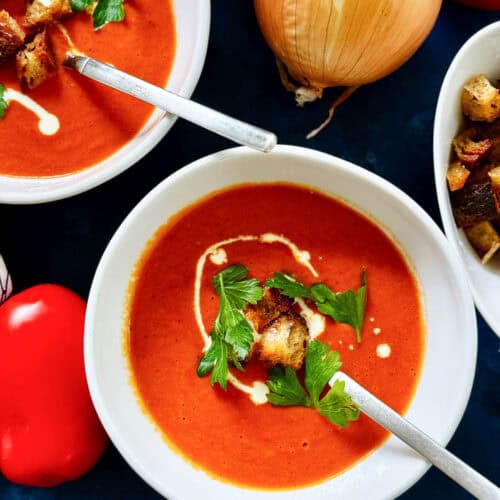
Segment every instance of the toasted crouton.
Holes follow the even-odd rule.
[[[497,165],[489,162],[480,165],[473,170],[470,175],[468,179],[468,184],[482,184],[490,181],[489,172]]]
[[[485,75],[478,75],[467,82],[462,93],[462,107],[464,114],[474,121],[484,121],[491,122],[500,116],[500,95],[499,90],[491,84]]]
[[[498,200],[500,200],[500,165],[499,165],[489,170],[488,175],[490,179],[492,187],[492,189]]]
[[[23,88],[28,89],[33,89],[55,74],[57,70],[57,64],[49,36],[45,28],[42,32],[38,33],[32,41],[21,51],[16,55],[16,65],[18,78]]]
[[[293,305],[293,300],[289,297],[282,295],[278,289],[274,288],[265,288],[262,299],[256,304],[256,309],[259,315],[261,315],[263,319],[269,321],[274,319],[282,312],[288,311]]]
[[[10,57],[14,55],[23,44],[24,42],[25,35],[23,31],[19,26],[15,19],[11,17],[9,13],[4,10],[0,10],[0,65],[6,62]]]
[[[492,162],[496,162],[500,163],[500,134],[499,136],[492,138],[492,141],[493,145],[491,150],[488,156],[488,159]]]
[[[449,188],[450,191],[455,191],[463,188],[471,172],[458,161],[455,161],[449,165],[448,169],[446,174]]]
[[[289,366],[295,370],[300,369],[304,360],[309,333],[305,320],[299,315],[292,310],[281,314],[265,326],[256,349],[259,353],[260,359],[265,365],[270,367],[279,364],[283,366]]]
[[[495,122],[484,124],[483,129],[483,135],[491,140],[493,145],[488,155],[489,162],[496,162],[500,164],[500,116]]]
[[[24,21],[24,25],[28,28],[34,28],[46,25],[71,14],[72,12],[70,0],[28,0],[26,10]]]
[[[250,306],[245,312],[246,318],[253,324],[254,328],[259,333],[265,325],[277,317],[283,312],[286,312],[293,308],[293,299],[280,294],[279,289],[264,287],[263,296],[261,300],[259,300],[255,306]]]
[[[462,228],[471,226],[481,222],[492,220],[498,215],[498,201],[493,191],[491,183],[488,181],[481,184],[469,184],[460,190],[451,193],[451,202],[454,216],[457,226]]]
[[[500,248],[500,237],[493,225],[490,222],[486,221],[465,229],[466,234],[468,239],[482,259],[482,263],[485,264],[495,255]]]
[[[491,139],[482,137],[482,130],[477,127],[469,127],[455,137],[452,142],[453,147],[458,158],[461,163],[470,168],[473,168],[478,165],[481,161],[487,157],[493,146],[493,143]]]

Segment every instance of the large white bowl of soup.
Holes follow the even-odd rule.
[[[291,313],[308,329],[309,343],[314,337],[339,353],[343,370],[443,445],[451,438],[461,418],[470,394],[476,359],[476,327],[473,303],[458,260],[437,226],[421,208],[390,183],[361,168],[327,154],[292,146],[280,146],[266,155],[243,148],[230,149],[196,161],[167,178],[138,204],[115,233],[96,271],[88,303],[85,331],[85,365],[93,402],[110,438],[130,465],[149,484],[168,499],[310,499],[329,498],[372,499],[393,498],[408,488],[426,472],[428,463],[364,415],[341,428],[310,407],[275,406],[268,402],[269,363],[264,363],[263,348],[237,370],[229,361],[227,388],[196,371],[221,324],[222,297],[214,290],[221,272],[234,265],[245,266],[253,287],[282,272],[312,290],[315,283],[324,283],[337,295],[353,289],[357,298],[365,276],[367,288],[359,337],[351,324],[324,316],[308,299],[294,299]],[[271,331],[258,329],[254,335],[261,339]]]
[[[493,330],[500,336],[500,309],[498,305],[498,297],[500,293],[500,251],[486,263],[482,262],[482,256],[478,254],[462,229],[458,229],[454,217],[446,178],[448,167],[455,158],[451,144],[455,136],[462,130],[473,125],[488,126],[486,122],[467,122],[462,109],[462,94],[465,84],[477,75],[485,75],[497,88],[500,75],[500,22],[496,22],[484,28],[471,37],[457,53],[448,70],[442,85],[437,106],[434,127],[434,163],[436,187],[443,226],[451,245],[461,258],[463,272],[467,275],[476,305],[483,316]],[[472,167],[470,178],[474,177],[474,171],[479,172],[480,168]],[[500,223],[500,214],[497,219]]]
[[[11,59],[0,67],[0,82],[9,93],[19,92],[31,101],[11,101],[4,117],[0,122],[0,133],[4,139],[0,154],[0,203],[39,203],[67,197],[85,191],[110,179],[140,160],[163,138],[175,121],[175,117],[142,102],[92,81],[68,68],[60,67],[55,75],[31,90],[21,86],[16,77],[15,60]],[[125,21],[111,22],[95,32],[92,20],[89,14],[81,12],[62,19],[48,27],[57,61],[61,63],[67,50],[75,49],[185,97],[190,97],[198,81],[204,63],[208,40],[210,20],[210,4],[208,0],[144,0],[140,2],[124,2]],[[23,2],[9,0],[1,4],[21,25],[25,8]],[[58,119],[57,128],[53,126],[53,115]]]

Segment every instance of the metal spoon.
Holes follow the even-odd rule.
[[[487,479],[440,445],[429,436],[405,419],[343,372],[337,372],[331,380],[330,385],[336,380],[345,381],[345,389],[359,409],[373,420],[396,436],[412,448],[474,496],[482,500],[500,500],[500,489]]]
[[[270,152],[277,143],[277,137],[273,133],[241,121],[156,86],[106,64],[86,56],[67,53],[64,64],[85,76],[151,104],[165,111],[178,116],[240,144],[248,146],[263,152]]]

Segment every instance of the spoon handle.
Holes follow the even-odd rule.
[[[165,111],[178,116],[236,142],[253,148],[263,152],[270,152],[277,143],[276,135],[270,132],[236,119],[156,86],[106,64],[85,56],[75,55],[68,53],[63,64],[74,69],[85,76],[151,104]]]
[[[427,435],[401,416],[343,372],[336,372],[330,383],[336,380],[345,381],[345,390],[362,412],[403,441],[474,496],[482,500],[500,499],[500,491],[498,487],[447,450]]]

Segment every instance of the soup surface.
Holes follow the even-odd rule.
[[[0,174],[18,176],[51,176],[72,173],[92,166],[110,156],[134,137],[143,127],[153,112],[152,106],[92,81],[70,69],[60,68],[57,75],[26,94],[49,112],[57,116],[60,123],[60,130],[54,135],[42,135],[38,128],[38,119],[33,113],[13,100],[0,124],[2,143],[0,150]],[[125,3],[126,18],[124,22],[110,23],[96,33],[93,29],[91,17],[83,12],[63,22],[76,48],[90,56],[113,65],[157,85],[164,86],[170,72],[175,51],[175,23],[170,0],[141,0]],[[7,88],[19,90],[14,63],[0,67],[0,82]],[[58,61],[62,61],[69,44],[56,26],[49,29]],[[24,12],[24,2],[17,0],[4,0],[1,6],[20,21]]]
[[[345,205],[316,191],[289,184],[248,184],[215,193],[182,211],[158,231],[139,262],[131,287],[126,348],[136,389],[143,407],[162,432],[168,443],[195,466],[224,481],[258,489],[280,489],[298,487],[323,481],[341,472],[381,445],[389,434],[363,415],[346,428],[336,427],[315,411],[300,407],[274,407],[269,404],[255,405],[247,394],[228,383],[227,393],[218,386],[211,388],[208,377],[198,378],[196,371],[204,343],[195,316],[195,288],[196,270],[200,257],[214,244],[243,235],[271,233],[284,236],[301,250],[309,252],[311,265],[319,274],[315,278],[307,266],[296,260],[290,246],[279,241],[273,243],[254,240],[222,244],[227,260],[207,258],[203,270],[200,292],[200,313],[209,332],[217,313],[219,298],[212,286],[213,275],[231,264],[245,264],[252,276],[262,282],[276,271],[286,270],[308,285],[322,281],[338,292],[359,287],[361,268],[367,268],[368,295],[361,343],[357,343],[354,328],[326,319],[326,330],[318,337],[340,353],[345,371],[400,413],[405,413],[415,391],[424,351],[424,328],[418,286],[405,260],[396,247],[374,223]],[[251,360],[243,374],[232,370],[242,383],[251,384],[256,380],[266,382],[267,372],[257,361]]]

